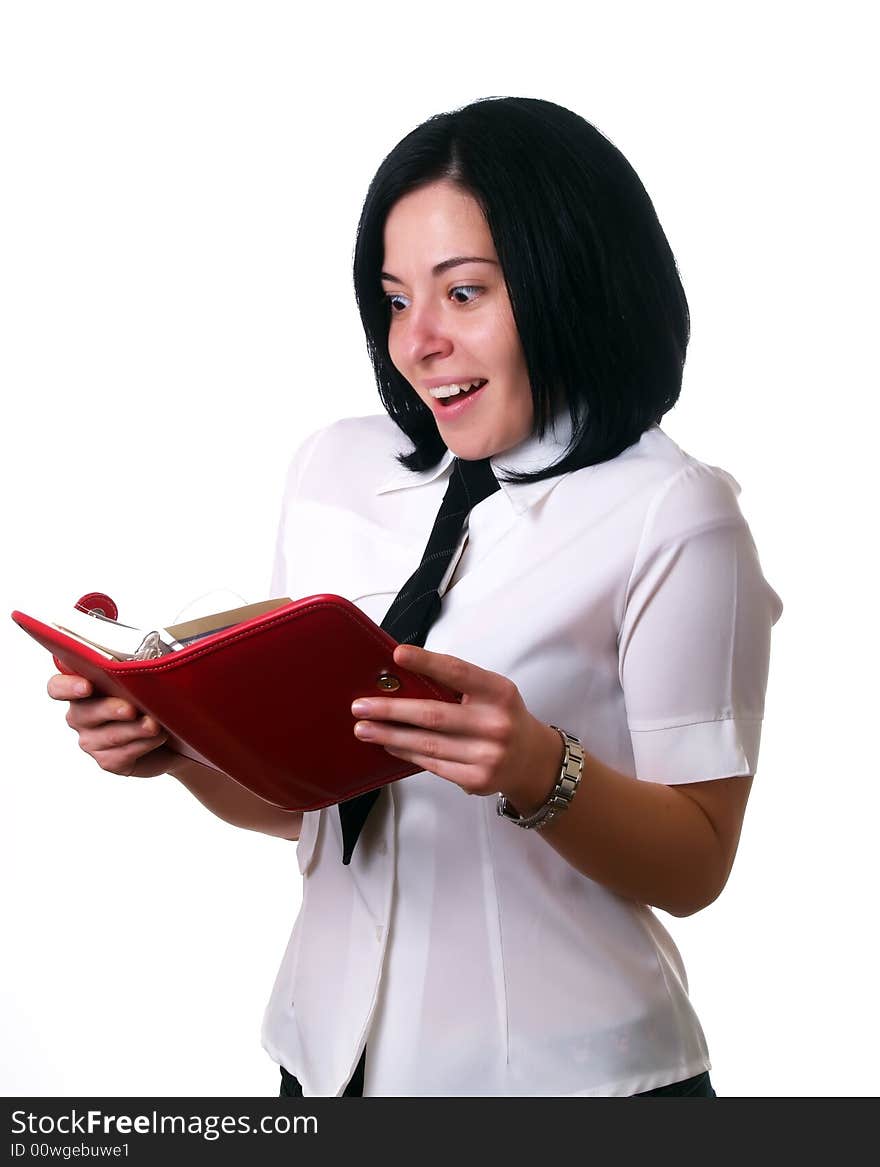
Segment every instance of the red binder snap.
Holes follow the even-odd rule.
[[[88,613],[93,612],[113,620],[118,620],[118,608],[112,599],[104,593],[94,592],[87,594],[79,599],[75,605],[78,610]]]

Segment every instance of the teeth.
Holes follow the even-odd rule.
[[[468,383],[453,383],[429,390],[430,395],[435,398],[446,398],[454,396],[485,383],[482,379],[478,379]]]

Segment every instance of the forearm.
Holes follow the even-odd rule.
[[[290,840],[298,839],[302,822],[302,812],[282,810],[263,800],[224,774],[186,758],[182,758],[167,770],[208,809],[218,817],[235,826]]]
[[[695,913],[718,897],[728,876],[729,864],[709,818],[697,804],[674,786],[635,779],[611,768],[585,751],[583,776],[571,805],[540,831],[541,837],[577,870],[623,896],[682,917]],[[556,760],[543,779],[542,794],[518,809],[521,814],[530,814],[542,804],[557,777],[562,743],[549,755]]]

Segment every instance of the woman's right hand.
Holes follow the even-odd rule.
[[[165,745],[168,735],[152,716],[144,715],[127,700],[115,697],[92,697],[93,686],[87,679],[76,675],[58,674],[51,677],[47,686],[48,695],[56,700],[71,702],[66,721],[78,734],[80,748],[93,757],[100,767],[108,772],[125,776],[151,777],[166,773],[171,765],[180,761],[180,756]]]

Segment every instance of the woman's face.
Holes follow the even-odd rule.
[[[481,209],[473,197],[449,181],[438,181],[405,195],[392,207],[385,224],[382,284],[390,303],[389,350],[393,364],[433,413],[441,437],[452,452],[466,461],[492,457],[517,445],[532,433],[533,405],[525,361],[492,237]],[[452,385],[461,388],[457,395],[448,395]]]

